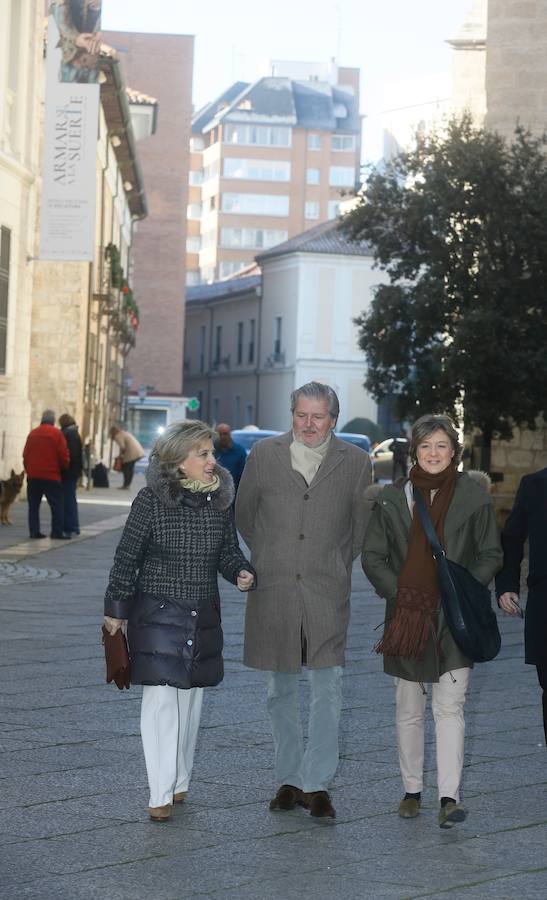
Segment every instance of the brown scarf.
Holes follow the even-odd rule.
[[[430,633],[434,635],[439,595],[437,571],[430,544],[421,523],[419,515],[416,510],[412,519],[407,554],[398,578],[395,614],[387,625],[382,638],[375,647],[376,653],[422,660]],[[442,545],[444,541],[444,523],[454,492],[457,472],[453,463],[438,474],[428,474],[416,464],[410,471],[410,480],[415,489],[419,489],[427,506],[434,528]],[[432,502],[431,491],[436,491]]]

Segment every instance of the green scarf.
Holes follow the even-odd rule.
[[[193,480],[183,477],[179,481],[182,488],[199,493],[207,493],[215,491],[219,488],[220,482],[219,476],[215,474],[211,483],[205,484],[197,480]]]

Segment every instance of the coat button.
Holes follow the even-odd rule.
[[[304,500],[308,500],[309,498],[309,494],[305,494],[303,497]]]
[[[162,603],[159,608],[162,609],[166,606],[164,605],[166,604]]]
[[[186,641],[188,642],[186,642],[188,646],[192,646],[193,645],[193,641],[190,639],[188,640]]]
[[[299,535],[299,540],[303,540],[305,537],[304,533]]]
[[[197,615],[197,611],[195,610],[191,610],[191,616],[195,616]]]
[[[296,574],[296,578],[297,580],[301,580],[302,579],[302,575],[300,574]]]

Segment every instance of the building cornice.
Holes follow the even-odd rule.
[[[113,55],[100,55],[100,70],[102,75],[100,87],[102,105],[110,138],[117,138],[112,144],[122,178],[129,208],[133,217],[137,219],[144,218],[148,212],[144,187],[144,183],[131,121],[128,98],[119,60]]]

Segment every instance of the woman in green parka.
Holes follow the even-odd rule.
[[[375,499],[365,537],[362,558],[363,569],[379,595],[387,600],[384,634],[375,649],[384,655],[384,671],[394,677],[396,690],[396,726],[400,766],[405,794],[399,805],[399,816],[412,819],[419,813],[423,784],[424,740],[424,719],[427,696],[427,685],[431,685],[432,709],[435,723],[439,801],[438,822],[441,828],[449,828],[467,816],[459,796],[464,750],[464,704],[472,664],[457,647],[446,625],[441,608],[436,565],[418,514],[414,514],[414,491],[421,490],[437,534],[450,559],[464,566],[482,583],[487,585],[502,565],[502,554],[487,475],[479,472],[458,473],[457,466],[461,450],[456,429],[448,415],[425,415],[413,426],[410,453],[413,464],[409,476],[383,488]]]

